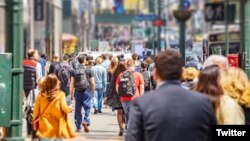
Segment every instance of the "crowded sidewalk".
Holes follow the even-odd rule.
[[[63,141],[123,141],[124,139],[124,137],[122,137],[118,136],[119,129],[117,124],[116,117],[117,116],[112,115],[111,109],[109,108],[104,108],[102,114],[94,115],[92,110],[91,117],[93,121],[91,124],[89,133],[84,133],[83,131],[79,133],[77,133],[77,137],[73,139],[65,140]],[[70,118],[73,124],[74,118],[74,112],[70,114]],[[23,127],[24,133],[24,137],[26,133],[25,128],[26,130],[25,126]],[[26,138],[26,141],[31,141],[31,138]],[[27,124],[22,124],[25,125]],[[25,121],[24,119],[23,121]]]

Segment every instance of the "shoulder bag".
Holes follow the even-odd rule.
[[[38,118],[34,121],[33,122],[32,124],[33,130],[37,131],[39,127],[39,121],[46,110],[50,104],[50,102],[51,104],[53,100],[49,102],[43,111]]]

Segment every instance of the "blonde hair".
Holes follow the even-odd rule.
[[[117,67],[119,63],[119,61],[118,57],[113,57],[111,61],[110,65],[108,69],[109,72],[114,73],[114,72]]]
[[[125,59],[125,64],[126,68],[133,67],[135,67],[135,61],[132,59],[127,59],[126,61]]]
[[[226,78],[224,82],[222,84],[224,91],[230,96],[238,101],[240,105],[247,106],[245,107],[250,107],[250,85],[249,80],[246,74],[243,70],[239,68],[232,67],[228,69],[228,73]]]
[[[44,89],[45,85],[44,83],[45,79],[46,78],[42,77],[38,79],[38,83],[37,84],[39,89],[42,89],[40,90]]]
[[[59,60],[59,55],[55,54],[52,58],[52,62],[59,62],[60,58]]]
[[[215,65],[217,65],[221,68],[226,69],[229,67],[228,61],[226,57],[221,55],[212,55],[208,57],[205,61],[203,65],[203,68],[205,68],[209,66],[217,64]]]
[[[185,68],[182,75],[184,81],[192,81],[196,78],[198,77],[200,72],[195,68],[193,67],[187,67],[189,68]]]
[[[53,74],[49,74],[48,77],[47,75],[43,83],[43,88],[41,92],[43,96],[44,96],[50,101],[51,101],[55,98],[57,94],[60,90],[60,82],[57,77],[57,76]]]

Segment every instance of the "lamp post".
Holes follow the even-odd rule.
[[[179,45],[180,51],[182,55],[183,61],[183,65],[185,65],[185,21],[183,20],[181,20],[180,23],[179,27],[180,25],[180,32]],[[181,0],[180,5],[180,9],[184,9],[184,0]]]
[[[157,35],[157,40],[158,44],[157,46],[158,54],[161,50],[161,26],[158,26]],[[158,18],[161,19],[162,18],[161,13],[162,15],[161,3],[162,5],[162,0],[158,0]]]
[[[180,52],[182,56],[183,61],[183,65],[185,65],[185,32],[186,28],[185,25],[186,21],[190,18],[193,11],[194,10],[188,9],[189,8],[185,7],[185,3],[189,1],[184,0],[180,0],[180,2],[179,9],[175,10],[173,11],[175,12],[173,12],[176,19],[180,22],[179,27],[180,25],[180,33],[179,44]]]
[[[23,46],[23,8],[22,1],[24,0],[5,0],[6,4],[6,39],[7,51],[8,53],[12,53],[13,59],[12,65],[13,64],[11,72],[12,74],[12,84],[11,89],[12,87],[11,98],[11,126],[7,128],[7,134],[5,138],[2,140],[7,141],[24,141],[24,138],[22,136],[22,103],[23,81],[23,69],[22,64],[24,47]]]

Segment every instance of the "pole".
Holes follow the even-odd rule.
[[[225,15],[224,13],[225,17],[225,36],[226,40],[224,41],[226,41],[225,44],[226,42],[225,49],[225,55],[226,57],[229,53],[229,41],[228,26],[228,11],[227,13],[228,9],[228,0],[226,0],[224,4],[225,6],[224,11]]]
[[[149,39],[153,49],[153,54],[156,55],[156,51],[155,38],[155,28],[154,27],[150,27],[152,31],[153,37]],[[155,15],[156,13],[156,8],[155,10],[156,2],[155,0],[149,0],[149,7],[150,13]]]
[[[158,49],[158,54],[161,50],[161,26],[159,26],[158,29],[157,37],[158,43],[158,47],[157,45]],[[158,0],[158,16],[160,20],[162,16],[161,13],[162,15],[162,11],[161,7],[162,3],[161,4],[162,0]]]
[[[23,13],[22,15],[23,9],[22,0],[5,0],[7,6],[6,9],[6,40],[7,52],[9,52],[13,54],[12,78],[12,92],[11,97],[12,101],[11,112],[12,113],[11,120],[11,127],[7,127],[7,134],[5,138],[2,140],[7,141],[24,141],[24,138],[22,136],[22,105],[23,83],[23,65],[22,67],[23,53],[24,48],[23,45]]]
[[[241,33],[240,31],[241,35],[241,43],[240,50],[241,60],[241,64],[240,64],[242,69],[246,72],[246,69],[245,64],[246,60],[245,56],[246,58],[245,52],[246,54],[245,50],[246,51],[245,47],[244,38],[245,34],[244,33],[245,29],[244,24],[244,15],[245,17],[244,10],[244,1],[240,1],[240,18],[241,24],[240,22],[241,26]]]
[[[180,52],[182,56],[183,61],[183,65],[185,65],[185,21],[180,21],[179,27],[180,29],[180,33],[179,44]],[[180,7],[178,8],[183,9],[184,9],[184,0],[180,0]]]

